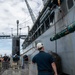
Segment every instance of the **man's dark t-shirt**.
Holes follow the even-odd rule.
[[[44,52],[45,51],[40,51],[38,54],[33,57],[32,61],[33,63],[37,63],[38,71],[38,72],[47,71],[52,72],[52,66],[51,65],[54,61],[53,57],[49,54]]]
[[[3,57],[5,62],[8,61],[10,61],[10,58],[7,56],[5,56]]]

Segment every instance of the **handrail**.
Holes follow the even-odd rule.
[[[35,48],[36,47],[33,47],[31,48],[19,56],[25,55],[24,54],[26,53]]]

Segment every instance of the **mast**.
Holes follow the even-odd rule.
[[[43,2],[44,7],[45,5],[46,4],[48,0],[42,0]]]
[[[27,1],[28,0],[25,0],[26,4],[30,14],[32,20],[34,24],[36,20],[36,19],[31,8],[30,7]]]

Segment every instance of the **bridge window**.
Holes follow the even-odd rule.
[[[69,9],[73,7],[73,0],[67,0],[68,8]]]
[[[37,37],[39,37],[39,34],[37,30],[36,34],[37,32]]]
[[[45,29],[44,28],[44,23],[41,27],[41,34],[44,33]]]
[[[37,37],[37,33],[35,33],[34,36],[35,40]]]
[[[45,21],[46,28],[47,30],[50,26],[50,22],[48,17]]]
[[[32,41],[34,41],[34,35],[32,38]]]
[[[54,16],[55,12],[53,10],[50,15],[50,22],[52,22],[53,24]]]
[[[37,29],[37,25],[34,26],[36,32]]]
[[[38,23],[37,25],[37,29],[39,27]]]
[[[34,32],[36,30],[36,26],[34,26],[33,28]]]
[[[41,32],[40,27],[38,31],[39,37],[41,34]]]

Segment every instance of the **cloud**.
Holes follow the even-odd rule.
[[[3,54],[12,55],[12,51],[10,50],[2,50],[4,49],[0,50],[0,55],[5,55]]]
[[[24,0],[0,0],[0,34],[1,36],[4,32],[5,35],[11,35],[12,31],[15,36],[17,32],[17,27],[16,20],[19,20],[20,22],[19,28],[23,28],[20,30],[19,29],[19,34],[22,33],[20,34],[27,35],[28,33],[28,28],[25,26],[30,26],[30,30],[32,28],[33,24],[33,23],[30,16],[28,9]],[[36,17],[38,16],[36,15],[38,15],[40,10],[41,10],[43,5],[42,4],[42,0],[27,0],[30,6],[31,7],[33,12]],[[4,53],[8,52],[6,53],[11,53],[12,48],[11,50],[11,43],[10,45],[11,41],[7,40],[8,41],[4,41],[7,39],[3,40],[0,39],[0,53],[4,54]],[[11,30],[12,29],[14,30]]]
[[[4,26],[3,28],[2,26],[2,29],[6,28],[5,25],[8,27],[8,23],[9,24],[15,27],[13,28],[15,28],[16,21],[17,19],[21,21],[19,22],[22,22],[22,19],[27,19],[28,17],[29,16],[30,16],[25,2],[23,1],[25,0],[17,0],[19,1],[11,0],[5,0],[7,1],[1,0],[0,5],[0,24]],[[32,9],[34,14],[37,15],[41,5],[41,0],[37,1],[38,0],[29,0],[28,2],[30,5]],[[39,3],[39,7],[38,5]],[[2,2],[2,3],[1,4],[1,2]],[[33,5],[34,5],[34,6],[33,7]],[[33,23],[32,24],[33,26]]]

